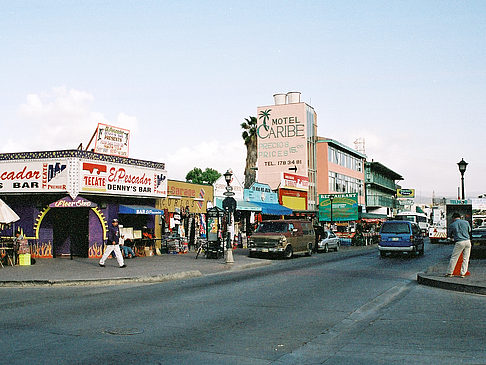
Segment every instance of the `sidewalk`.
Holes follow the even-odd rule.
[[[42,285],[46,286],[61,285],[102,285],[121,284],[131,282],[147,283],[189,278],[228,271],[233,271],[268,265],[272,264],[271,260],[248,258],[246,249],[238,249],[233,251],[235,264],[225,264],[223,259],[207,259],[203,256],[195,260],[195,252],[179,255],[165,254],[160,256],[140,257],[125,260],[127,268],[119,268],[116,259],[112,258],[107,260],[104,268],[98,265],[99,259],[76,258],[36,259],[36,264],[29,266],[19,266],[0,268],[0,287],[10,286],[33,286]]]
[[[212,274],[242,270],[270,265],[278,260],[259,258],[249,258],[247,249],[233,249],[234,264],[225,264],[224,259],[207,259],[203,256],[195,260],[195,251],[180,255],[164,254],[160,256],[140,257],[125,260],[127,268],[119,268],[116,259],[112,258],[107,260],[104,268],[98,265],[99,259],[77,258],[36,259],[36,264],[29,266],[19,266],[0,268],[0,287],[45,286],[108,285],[131,283],[149,283],[197,277]],[[375,245],[373,246],[341,246],[340,252],[377,250]],[[318,255],[326,255],[324,252]]]
[[[419,284],[445,289],[469,293],[472,293],[486,295],[486,260],[470,260],[469,267],[469,271],[471,275],[464,278],[458,277],[453,277],[449,278],[444,276],[447,270],[448,261],[440,263],[431,267],[424,273],[419,273],[417,276],[417,280]]]

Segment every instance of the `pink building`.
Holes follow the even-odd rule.
[[[350,193],[358,193],[358,202],[360,206],[365,206],[365,197],[364,182],[365,178],[364,169],[366,155],[346,146],[335,140],[318,136],[317,143],[317,194]]]

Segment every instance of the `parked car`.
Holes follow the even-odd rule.
[[[473,252],[486,251],[486,225],[483,225],[479,227],[472,230],[471,239],[472,250]]]
[[[417,224],[409,221],[388,221],[383,223],[381,228],[378,246],[381,257],[385,257],[387,253],[399,252],[404,253],[404,252],[413,253],[417,255],[424,255],[424,239],[421,230]]]
[[[311,256],[315,239],[315,235],[313,227],[311,223],[305,220],[271,220],[261,222],[250,238],[248,243],[249,249],[249,256],[252,257],[258,254],[264,254],[268,255],[272,254],[282,256],[285,258],[291,258],[296,254],[303,254]]]
[[[316,246],[317,251],[323,251],[327,253],[330,249],[334,249],[332,250],[338,251],[340,246],[340,238],[335,235],[332,231],[324,231],[322,235],[322,239],[317,243],[317,248]]]

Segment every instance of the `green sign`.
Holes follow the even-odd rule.
[[[346,193],[344,194],[319,194],[319,221],[331,221],[331,197],[332,199],[332,222],[353,221],[358,220],[358,193]]]

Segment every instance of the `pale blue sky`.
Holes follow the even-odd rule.
[[[486,1],[341,1],[23,1],[0,1],[0,67],[1,73],[0,122],[3,139],[2,151],[72,148],[88,141],[98,121],[130,127],[132,131],[131,156],[166,162],[169,177],[182,179],[193,166],[212,167],[222,171],[231,166],[240,177],[243,173],[245,152],[239,126],[244,117],[255,115],[257,105],[271,105],[274,92],[302,91],[302,100],[312,105],[318,114],[319,134],[336,139],[352,147],[356,138],[365,137],[367,157],[381,162],[404,176],[403,187],[416,188],[421,195],[454,194],[460,181],[456,163],[463,157],[470,163],[466,176],[466,193],[486,193],[486,167],[484,147],[486,122]]]

